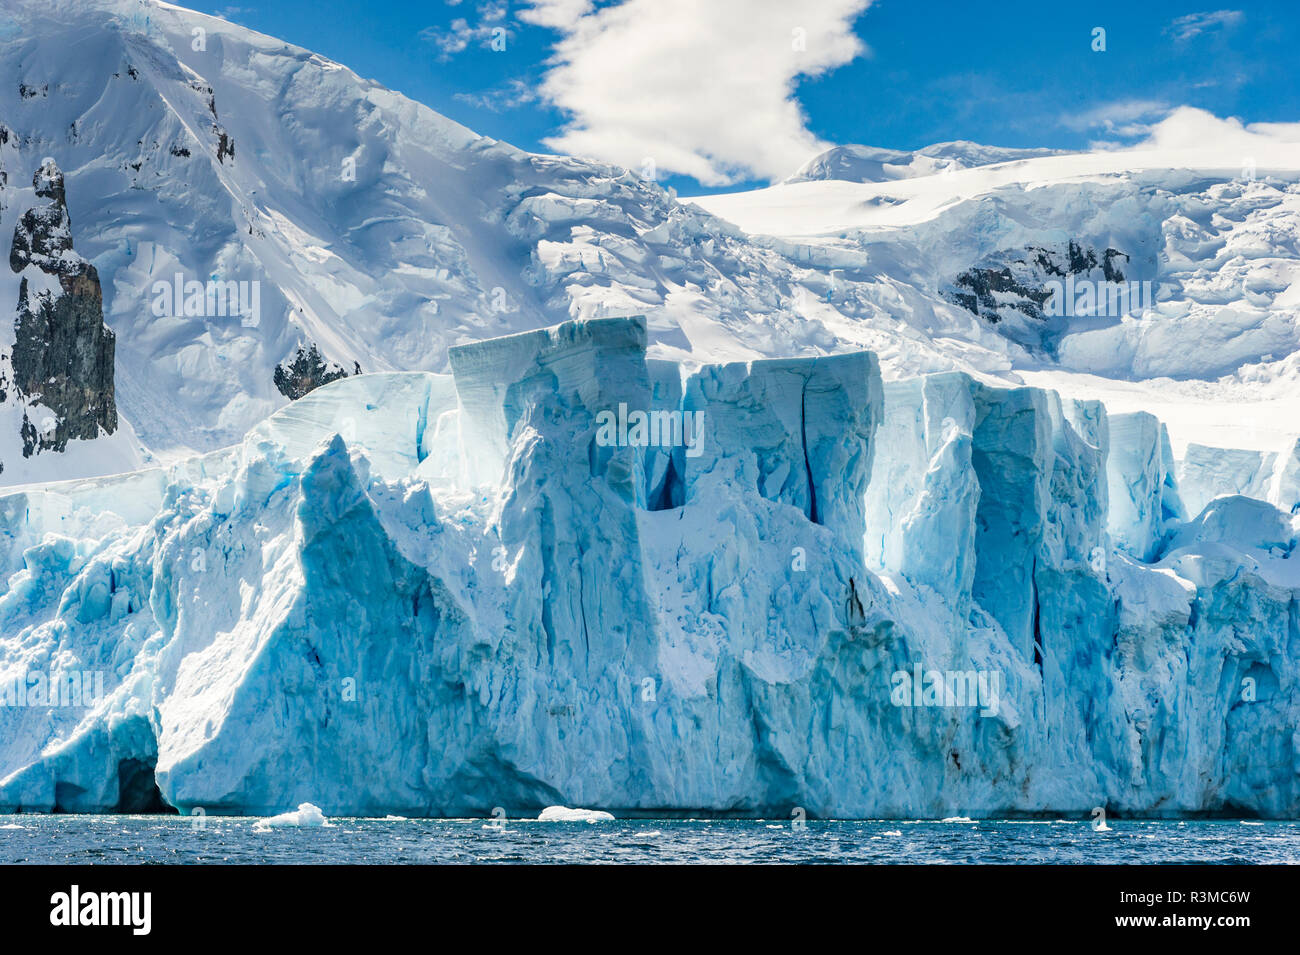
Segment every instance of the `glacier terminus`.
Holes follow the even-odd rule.
[[[1277,461],[1267,491],[1253,497],[1192,481],[1205,506],[1188,507],[1164,426],[1149,414],[1108,414],[1102,405],[1031,387],[995,388],[959,372],[884,382],[871,352],[687,366],[647,357],[643,318],[583,320],[451,348],[451,374],[375,373],[331,382],[277,412],[235,447],[120,475],[10,491],[0,498],[5,590],[0,605],[8,671],[106,671],[108,686],[91,707],[0,707],[0,809],[87,812],[173,807],[183,812],[271,814],[309,801],[328,815],[475,815],[577,804],[620,813],[669,812],[857,818],[1087,812],[1098,805],[1133,814],[1239,813],[1281,817],[1297,813],[1300,487],[1295,458]],[[622,406],[704,420],[696,455],[683,445],[597,441],[597,418]]]

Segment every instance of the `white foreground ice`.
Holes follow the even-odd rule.
[[[297,810],[261,819],[255,824],[254,829],[313,827],[322,827],[330,825],[319,808],[309,803],[301,803]]]
[[[544,809],[538,817],[538,821],[549,822],[584,822],[592,824],[605,821],[612,821],[616,818],[612,814],[603,811],[559,806],[551,806]]]

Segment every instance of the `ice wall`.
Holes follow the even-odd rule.
[[[187,811],[275,813],[309,800],[331,814],[461,815],[574,803],[613,810],[867,817],[1047,812],[1085,816],[1098,804],[1131,813],[1240,812],[1287,817],[1297,812],[1297,517],[1267,500],[1229,495],[1187,512],[1162,426],[1148,415],[1108,416],[1101,406],[1030,388],[997,389],[955,372],[884,384],[869,353],[683,368],[645,358],[646,328],[640,318],[577,322],[451,350],[452,375],[366,375],[329,384],[271,417],[233,451],[130,477],[0,496],[0,547],[9,575],[0,598],[0,677],[72,668],[104,673],[104,695],[81,706],[0,706],[0,808],[107,810],[169,805]],[[607,422],[636,413],[689,416],[699,430],[654,443]],[[933,670],[976,681],[904,689],[899,682]]]
[[[1179,470],[1179,483],[1190,510],[1198,512],[1218,497],[1240,495],[1264,500],[1291,514],[1300,509],[1300,441],[1280,451],[1264,452],[1251,450],[1214,448],[1195,444],[1189,445]]]

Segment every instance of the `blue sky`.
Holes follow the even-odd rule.
[[[1131,143],[1176,106],[1189,105],[1249,123],[1300,120],[1300,87],[1295,82],[1294,51],[1300,48],[1300,6],[1288,0],[1226,6],[1157,2],[1098,2],[1076,7],[1014,0],[997,4],[903,0],[502,0],[239,0],[233,3],[188,0],[188,5],[317,51],[428,105],[481,133],[533,150],[573,152],[635,167],[651,160],[659,179],[686,194],[733,189],[781,178],[823,145],[846,142],[906,149],[957,138],[997,145],[1080,148],[1096,143]]]

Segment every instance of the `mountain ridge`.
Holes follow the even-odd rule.
[[[1031,380],[1140,411],[1146,402],[1172,425],[1174,443],[1280,448],[1293,438],[1284,383],[1297,373],[1295,198],[1300,169],[1271,166],[1286,150],[1259,151],[1259,178],[1248,181],[1224,165],[1233,143],[1203,157],[1184,151],[1046,155],[1007,160],[1005,151],[970,143],[940,144],[918,151],[1002,162],[877,183],[803,182],[737,195],[682,199],[624,169],[570,157],[537,155],[488,139],[321,56],[217,19],[163,4],[122,0],[45,4],[22,0],[0,13],[0,110],[9,131],[0,137],[0,235],[33,199],[25,178],[48,156],[65,170],[80,248],[101,275],[106,322],[117,336],[117,405],[124,427],[138,436],[137,460],[160,463],[232,445],[285,401],[275,373],[315,347],[326,367],[443,372],[453,345],[579,318],[647,315],[650,355],[689,363],[874,350],[888,379],[955,369],[1010,386]],[[1156,283],[1157,306],[1141,315],[1082,318],[1053,331],[995,323],[957,303],[949,292],[971,269],[1000,269],[1027,248],[1069,245],[1128,255],[1135,279]],[[176,283],[259,283],[258,314],[156,314],[156,303],[181,300]],[[0,474],[9,483],[101,474],[123,462],[74,440],[51,469]],[[1253,436],[1239,437],[1205,396],[1243,395],[1276,411]],[[17,301],[18,287],[0,275],[0,301]],[[1163,404],[1175,390],[1192,415]],[[1208,164],[1198,173],[1175,168],[1184,161]],[[1210,336],[1217,348],[1195,348],[1197,336]]]

